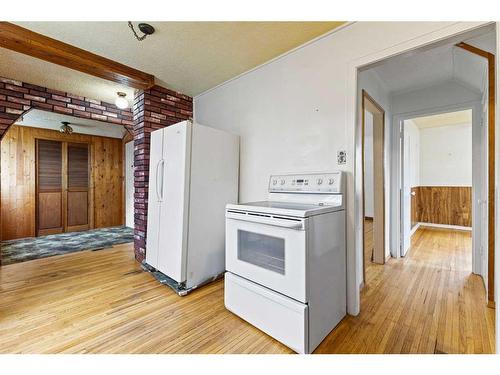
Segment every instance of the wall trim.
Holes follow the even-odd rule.
[[[472,232],[472,227],[454,225],[444,224],[438,224],[432,223],[420,222],[414,227],[430,227],[446,229],[468,231]]]

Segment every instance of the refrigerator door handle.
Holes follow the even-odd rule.
[[[165,201],[164,200],[164,182],[165,164],[165,159],[162,159],[161,162],[161,167],[162,165],[161,172],[161,202]]]
[[[164,159],[162,159],[157,163],[156,172],[156,193],[158,202],[162,202],[163,198],[163,174],[164,170],[163,166],[164,162]],[[161,186],[159,186],[159,181],[161,175]],[[160,174],[159,171],[161,165],[162,167],[162,171]]]

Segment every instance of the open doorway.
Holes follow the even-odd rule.
[[[98,250],[122,243],[133,242],[133,230],[124,226],[124,194],[123,139],[129,132],[121,125],[112,125],[89,119],[82,119],[32,108],[10,127],[1,142],[1,233],[2,265],[11,264],[84,250]]]
[[[385,264],[385,202],[384,179],[384,153],[385,145],[384,138],[385,134],[384,130],[385,124],[385,111],[364,89],[362,92],[362,121],[363,177],[363,219],[364,247],[363,267],[365,284],[367,283],[366,274],[366,270],[372,263],[381,264]]]
[[[399,308],[389,312],[398,324],[410,324],[415,333],[423,328],[416,322],[435,327],[430,339],[435,345],[435,352],[454,353],[468,351],[442,335],[443,330],[454,330],[466,332],[482,332],[482,336],[491,337],[494,327],[491,320],[494,314],[493,271],[494,233],[490,228],[494,220],[494,180],[494,127],[494,77],[492,70],[496,48],[496,31],[494,26],[489,26],[376,62],[359,70],[357,83],[360,104],[366,92],[385,109],[386,148],[385,159],[387,180],[384,188],[388,203],[387,212],[386,244],[392,258],[382,267],[365,267],[364,284],[372,287],[361,290],[361,308],[371,308],[370,302],[389,301]],[[460,320],[456,325],[446,318],[464,310],[471,311],[472,320]],[[366,169],[366,150],[357,146],[357,165]],[[356,141],[359,146],[366,142],[364,130],[361,126]],[[410,323],[399,311],[411,311],[416,314]],[[364,222],[366,213],[360,204],[358,214],[360,224]],[[365,172],[362,184],[357,184],[359,193],[369,182]],[[372,239],[370,231],[363,230],[365,245]],[[360,124],[371,120],[364,112],[360,114]],[[369,198],[363,193],[364,206]],[[366,265],[368,257],[366,251],[363,257]]]
[[[402,190],[401,215],[402,220],[401,231],[402,243],[400,256],[406,256],[411,246],[413,236],[417,233],[439,230],[441,234],[463,237],[462,244],[461,266],[464,270],[473,271],[472,260],[473,247],[472,240],[473,218],[473,181],[477,199],[481,199],[484,194],[484,186],[481,177],[484,172],[484,159],[477,157],[473,158],[473,144],[482,142],[480,131],[473,135],[473,121],[472,108],[459,111],[447,112],[433,115],[410,118],[402,121],[401,161]],[[480,222],[475,224],[477,239],[482,237],[481,230],[488,224],[477,215]],[[477,154],[481,149],[475,147]]]

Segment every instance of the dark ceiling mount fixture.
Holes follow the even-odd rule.
[[[70,125],[70,122],[64,121],[61,122],[62,125],[59,130],[62,133],[67,134],[71,134],[73,133],[73,129]]]
[[[149,24],[145,23],[139,23],[138,26],[139,30],[144,34],[140,37],[135,30],[133,23],[130,21],[128,21],[128,25],[132,31],[135,37],[138,41],[143,41],[147,36],[152,35],[155,31],[154,27]]]

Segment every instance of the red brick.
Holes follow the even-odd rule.
[[[18,114],[20,115],[24,113],[25,112],[24,109],[20,109],[6,108],[6,113],[13,114]]]
[[[73,110],[69,108],[58,106],[54,106],[53,109],[56,112],[60,112],[70,114],[74,113],[73,112]]]
[[[77,105],[70,103],[69,104],[68,102],[67,107],[70,108],[80,111],[85,111],[85,107],[83,106]]]
[[[5,84],[5,89],[14,91],[19,92],[25,93],[29,93],[29,89],[25,88],[21,87],[23,86],[18,86],[10,84]]]
[[[0,77],[0,82],[2,82],[6,84],[9,84],[18,86],[22,86],[22,82],[15,80],[10,79],[2,77]]]
[[[30,100],[20,98],[16,97],[8,96],[7,99],[8,101],[21,104],[28,105],[30,104]]]
[[[62,102],[69,103],[71,102],[71,98],[67,97],[68,96],[57,95],[53,94],[52,97],[53,100],[61,101]]]
[[[91,118],[102,121],[107,121],[107,117],[99,114],[92,113],[91,116]]]
[[[90,118],[91,116],[91,114],[87,112],[80,111],[75,109],[73,112],[73,115],[76,116],[84,118]]]
[[[24,97],[26,99],[34,101],[42,102],[46,102],[46,98],[40,96],[36,96],[28,94],[25,94]]]

